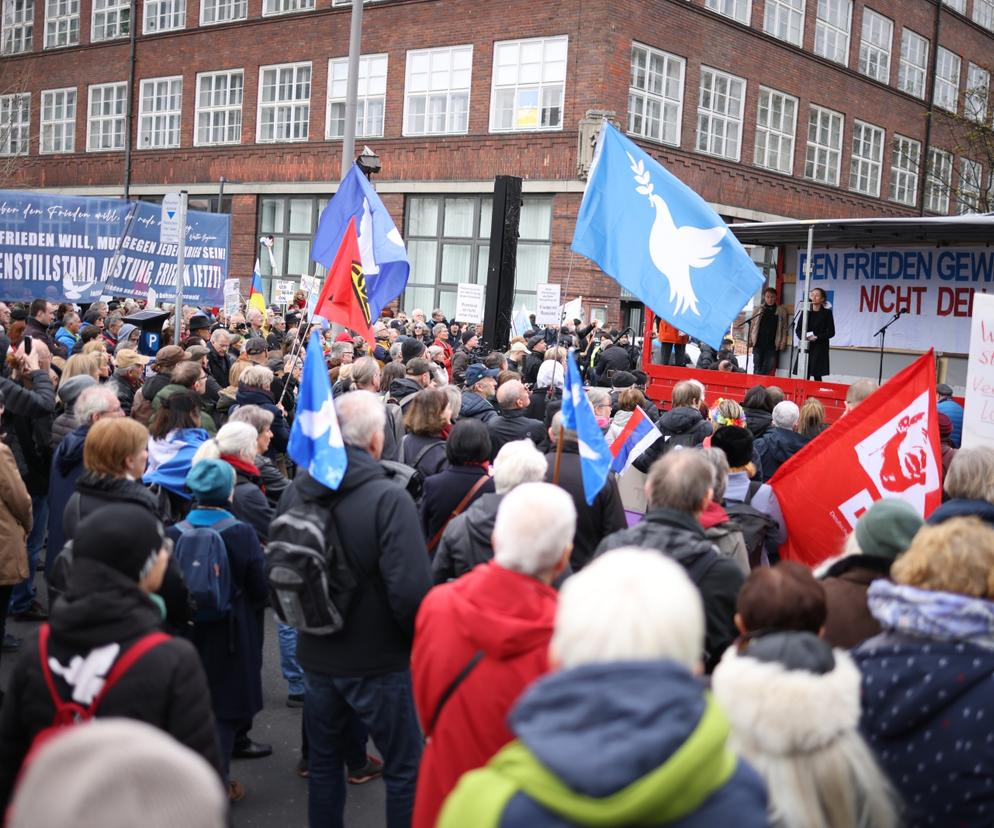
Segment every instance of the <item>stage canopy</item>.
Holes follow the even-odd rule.
[[[821,248],[836,246],[852,247],[873,246],[920,245],[944,246],[969,244],[981,245],[994,243],[994,214],[948,217],[920,218],[868,218],[782,221],[732,224],[729,228],[743,245],[803,247],[807,245],[809,228],[814,227],[813,244]]]

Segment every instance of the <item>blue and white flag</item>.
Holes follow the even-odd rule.
[[[379,197],[357,165],[353,164],[352,168],[341,183],[338,190],[322,213],[312,246],[311,258],[329,269],[337,255],[350,219],[355,218],[362,265],[372,320],[378,319],[383,308],[404,291],[409,277],[410,265],[403,240],[392,219]]]
[[[561,410],[563,427],[576,432],[578,442],[584,491],[587,503],[591,504],[604,485],[613,459],[611,451],[599,426],[592,406],[586,394],[572,349],[568,355]]]
[[[332,490],[337,490],[347,469],[347,455],[334,406],[331,385],[324,359],[320,335],[314,330],[308,344],[296,408],[296,415],[290,435],[288,454],[300,467],[307,469],[311,477]]]
[[[610,450],[614,458],[610,469],[620,475],[630,466],[649,448],[662,436],[640,407],[636,407],[632,412],[624,427],[611,444]]]
[[[765,282],[761,272],[715,211],[696,193],[671,174],[663,166],[605,121],[602,127],[572,240],[572,250],[595,261],[603,270],[673,326],[717,348],[735,317]]]

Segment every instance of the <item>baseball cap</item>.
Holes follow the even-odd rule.
[[[529,350],[526,345],[522,342],[516,342],[510,345],[509,352],[512,353],[529,353]]]
[[[246,341],[244,348],[245,353],[249,355],[255,355],[265,353],[269,350],[266,341],[260,337],[252,337]]]
[[[126,369],[132,367],[137,364],[145,365],[150,361],[150,357],[140,354],[132,348],[124,349],[117,353],[115,357],[115,361],[117,369]]]
[[[466,371],[465,376],[465,386],[470,387],[486,377],[496,378],[500,372],[498,368],[489,369],[483,364],[478,363],[469,366]]]
[[[406,366],[406,374],[410,376],[417,376],[429,373],[431,372],[431,367],[428,361],[420,358],[414,358],[409,361]]]

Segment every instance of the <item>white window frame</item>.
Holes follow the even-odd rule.
[[[833,186],[839,186],[841,167],[842,150],[844,141],[845,121],[844,114],[827,108],[812,104],[809,110],[809,115],[805,159],[804,177],[809,180]],[[818,177],[817,170],[820,165],[832,172],[827,178]],[[829,128],[829,144],[821,140],[823,130]],[[837,142],[832,135],[836,123],[838,127]],[[812,140],[812,130],[814,130],[814,140]]]
[[[244,97],[244,69],[235,69],[198,73],[196,77],[195,98],[194,146],[216,146],[241,144],[241,140]],[[207,117],[207,128],[212,136],[216,129],[225,132],[233,126],[237,126],[237,140],[202,140],[201,135],[201,121]],[[204,105],[202,85],[204,81],[212,83],[221,78],[226,78],[224,90],[216,90],[212,87],[209,91],[209,103]],[[231,103],[232,94],[231,80],[236,77],[240,80],[237,92],[238,103]],[[219,104],[213,103],[213,97],[219,91],[224,95],[224,102]],[[214,117],[219,115],[223,117],[223,123],[219,125],[214,123]]]
[[[765,32],[779,39],[799,47],[803,46],[805,10],[805,0],[766,0],[764,15],[763,28]]]
[[[985,123],[987,119],[987,109],[989,100],[990,78],[989,71],[971,62],[968,64],[967,81],[964,93],[964,117],[979,123]]]
[[[994,30],[994,0],[974,0],[972,15],[972,19],[979,25],[989,30]]]
[[[142,79],[140,83],[137,150],[178,148],[181,144],[183,80],[182,75]]]
[[[858,70],[861,74],[885,84],[889,83],[893,42],[894,24],[892,20],[868,7],[864,7],[861,28],[861,35]]]
[[[883,161],[886,139],[885,130],[881,127],[854,119],[853,124],[849,187],[851,191],[875,197],[880,197]]]
[[[752,8],[752,0],[705,0],[705,7],[745,25],[750,25]]]
[[[958,111],[959,84],[962,62],[960,56],[940,45],[937,54],[934,84],[933,104],[938,107],[954,113]]]
[[[814,49],[815,54],[819,55],[847,67],[850,45],[853,4],[852,0],[818,0],[817,4]]]
[[[454,135],[467,134],[471,101],[473,44],[427,49],[409,50],[406,56],[405,79],[405,94],[402,132],[404,136]],[[423,129],[412,129],[412,119],[420,116],[411,109],[418,108],[423,103]],[[432,113],[431,104],[433,98],[437,101],[444,99],[444,111]],[[444,119],[444,129],[430,129],[432,117]],[[428,70],[413,72],[422,57],[428,57]],[[447,80],[444,85],[434,86],[432,75],[444,75]],[[412,73],[418,76],[425,75],[424,83],[412,83]],[[469,67],[453,68],[455,58],[467,63]],[[465,99],[465,108],[461,111],[454,108],[454,103]],[[437,60],[441,62],[444,56],[446,67],[433,68],[433,63]],[[454,74],[465,75],[465,83],[457,83]],[[460,126],[459,120],[465,120]]]
[[[926,211],[945,215],[949,213],[950,196],[952,177],[953,154],[931,146],[928,155],[928,160],[926,172],[925,197],[925,207]]]
[[[130,32],[130,0],[93,0],[91,15],[91,42],[101,42],[128,37]],[[103,35],[98,37],[98,20],[102,15]],[[110,29],[113,33],[107,34]]]
[[[898,83],[898,89],[921,99],[925,99],[930,43],[927,38],[908,28],[904,28],[902,32],[901,50],[899,64]]]
[[[921,163],[921,142],[895,133],[892,144],[891,153],[889,199],[894,202],[913,207],[917,204],[918,186]],[[902,192],[906,194],[903,198]]]
[[[39,153],[44,155],[70,153],[75,152],[75,133],[78,95],[76,87],[66,87],[41,91],[40,114]],[[50,110],[52,117],[45,117]]]
[[[569,44],[567,35],[494,42],[490,114],[490,132],[497,133],[563,131],[565,92]],[[501,99],[510,95],[511,127],[500,125],[501,114],[508,108],[499,104]],[[540,52],[540,58],[522,65],[522,56],[525,51],[533,51],[537,48]],[[535,110],[535,124],[521,124],[520,117]],[[513,64],[499,64],[503,54],[516,53],[517,57]],[[522,95],[534,95],[534,106],[523,104]],[[557,123],[553,123],[550,115],[548,125],[544,124],[547,112],[558,113]],[[561,59],[549,55],[551,50],[561,51]],[[504,78],[513,71],[513,82]],[[537,64],[538,76],[530,74],[534,69]]]
[[[28,155],[30,144],[30,93],[13,93],[0,95],[0,156],[7,157]]]
[[[3,0],[2,7],[2,23],[0,23],[0,54],[7,55],[18,54],[32,51],[33,44],[34,0]]]
[[[981,162],[961,157],[959,171],[959,185],[957,195],[956,211],[959,216],[978,212],[982,185],[983,169]]]
[[[629,106],[628,133],[663,144],[679,146],[681,142],[686,69],[686,59],[633,41],[632,50],[632,62],[629,91]],[[645,85],[637,85],[640,68],[636,63],[636,54],[644,56],[644,65],[641,70]],[[654,107],[658,112],[658,118],[653,118],[648,114]],[[677,86],[677,98],[672,96],[671,83]],[[651,125],[655,121],[659,128],[654,130]],[[652,71],[655,60],[657,71]],[[637,123],[636,119],[641,119],[641,124]]]
[[[389,64],[388,53],[361,55],[359,63],[355,138],[377,138],[383,136],[385,125],[385,103]],[[326,103],[325,140],[341,140],[345,136],[332,131],[332,123],[341,121],[343,131],[345,118],[343,110],[341,119],[332,117],[333,108],[337,106],[344,110],[346,99],[344,85],[347,81],[348,57],[329,59]],[[375,128],[377,119],[369,114],[371,106],[379,106],[378,129]]]
[[[306,142],[309,138],[310,100],[313,89],[313,73],[311,61],[269,65],[260,67],[258,89],[256,143],[297,143]],[[294,90],[304,82],[299,76],[306,70],[307,98],[292,98],[264,102],[264,77],[267,72],[275,72],[277,80],[275,88],[279,88],[279,72],[291,70],[294,77],[290,85]],[[263,111],[269,109],[274,109],[273,134],[271,138],[263,138]],[[304,135],[287,136],[287,125],[293,126],[303,123]],[[306,116],[302,119],[297,116],[297,109],[306,108]],[[290,114],[290,119],[280,117],[280,110]]]
[[[743,132],[744,108],[747,86],[746,79],[702,65],[699,93],[697,128],[695,148],[702,153],[735,161],[740,161]],[[733,110],[734,96],[732,90],[739,85],[737,106]],[[729,141],[734,141],[734,153],[728,153]],[[716,137],[723,149],[717,150],[713,149]],[[734,139],[728,136],[734,132]],[[715,127],[721,127],[716,133]]]
[[[88,90],[87,133],[87,152],[112,152],[123,151],[125,144],[125,132],[128,128],[126,112],[127,107],[128,85],[126,81],[101,84],[89,85]],[[114,132],[120,134],[120,144],[112,147],[94,146],[94,124],[114,124],[120,121],[120,130],[115,127]],[[104,98],[104,93],[113,91],[115,98],[120,98],[121,106],[121,113],[103,114],[94,114],[94,103],[95,93],[100,93],[100,97]],[[99,106],[103,107],[102,99]]]
[[[143,15],[143,34],[154,34],[164,32],[186,29],[187,0],[145,0]],[[158,25],[158,21],[165,19],[166,25]]]
[[[247,12],[248,0],[200,0],[200,16],[199,21],[201,26],[218,25],[247,19]],[[208,10],[212,11],[214,19],[208,19]],[[221,12],[226,12],[222,17]]]
[[[265,17],[282,15],[315,10],[316,6],[315,0],[263,0],[263,7],[262,16]]]
[[[45,49],[63,48],[78,45],[80,38],[80,0],[45,0]]]
[[[952,9],[962,14],[966,15],[966,10],[967,0],[942,0],[942,3]]]
[[[754,165],[790,176],[793,171],[797,115],[799,102],[797,98],[772,88],[760,86],[758,97],[755,136]]]

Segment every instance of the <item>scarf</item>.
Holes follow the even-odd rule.
[[[885,579],[878,579],[871,584],[867,593],[867,600],[870,611],[884,629],[923,638],[946,642],[964,642],[989,650],[994,650],[994,601],[959,594],[922,589],[893,583]]]

